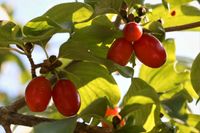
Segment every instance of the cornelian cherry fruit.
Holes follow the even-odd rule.
[[[166,52],[165,50],[162,46],[161,42],[156,38],[152,35],[148,34],[143,34],[141,38],[138,41],[134,42],[133,46],[136,57],[144,64],[152,68],[157,68],[163,65],[166,61]]]
[[[31,111],[36,112],[41,112],[45,110],[48,105],[49,102],[51,98],[51,84],[49,80],[44,77],[40,76],[42,77],[37,77],[33,79],[32,80],[28,85],[26,88],[25,93],[25,98],[27,105]]]
[[[109,59],[118,64],[124,66],[126,65],[131,57],[133,51],[133,47],[131,42],[128,41],[124,38],[119,38],[115,40],[109,50],[107,54],[107,59]]]
[[[58,80],[53,89],[53,95],[52,93],[54,103],[56,107],[61,114],[65,116],[71,116],[75,115],[78,111],[80,107],[81,103],[80,96],[75,86],[70,80],[62,79],[60,80]]]
[[[133,41],[137,41],[142,36],[143,32],[142,28],[138,23],[134,22],[130,22],[126,24],[123,30],[124,38],[129,41],[132,42]]]

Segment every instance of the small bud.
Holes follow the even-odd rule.
[[[47,68],[43,67],[41,67],[40,72],[41,74],[45,74],[49,72],[49,70]]]
[[[121,10],[120,13],[123,18],[127,18],[127,14],[126,10]]]
[[[141,7],[137,9],[137,14],[140,16],[142,16],[146,14],[147,13],[147,9],[145,7]]]
[[[128,18],[129,22],[133,22],[134,20],[134,15],[132,13],[128,15]]]
[[[141,18],[137,16],[134,18],[134,20],[137,24],[138,23],[141,21]]]
[[[164,24],[164,23],[163,19],[158,19],[157,21],[162,24]]]
[[[53,69],[54,68],[58,67],[62,65],[62,62],[58,60],[56,62],[52,64]]]
[[[165,114],[160,113],[160,117],[161,119],[164,115]]]
[[[56,61],[57,59],[58,58],[54,55],[52,55],[49,57],[49,61],[52,63]]]
[[[47,59],[45,61],[44,59],[43,66],[48,68],[49,67],[50,67],[52,63]]]
[[[25,48],[29,53],[33,47],[32,43],[29,42],[25,44]]]
[[[121,121],[121,117],[117,115],[113,117],[112,122],[114,128],[117,128],[118,124],[119,125]]]

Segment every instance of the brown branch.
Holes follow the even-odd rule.
[[[36,77],[36,73],[35,68],[36,70],[35,66],[34,61],[33,61],[31,53],[27,53],[26,55],[31,65],[31,70],[32,78],[35,78]]]
[[[10,126],[10,124],[2,124],[3,127],[6,133],[12,133]]]
[[[92,126],[82,123],[77,123],[76,129],[75,129],[74,133],[112,133],[113,132],[112,128],[105,128],[96,126]]]
[[[165,30],[166,32],[179,31],[193,28],[200,27],[200,21],[196,22],[183,25],[176,26],[170,27],[165,28]]]
[[[25,115],[14,112],[11,112],[8,108],[2,107],[0,109],[0,121],[6,131],[6,133],[11,133],[10,127],[9,125],[11,124],[27,126],[32,127],[43,122],[48,122],[57,121],[54,119],[45,118],[41,117],[38,117],[30,115]],[[77,127],[76,125],[75,133],[112,133],[112,128],[104,128],[95,126],[91,126],[86,124],[77,122]]]
[[[11,112],[9,115],[9,117],[7,117],[7,121],[8,121],[13,124],[18,125],[28,126],[30,127],[34,126],[43,122],[48,122],[55,121],[54,119],[50,119],[41,117],[38,117],[30,115],[25,115],[14,112]]]
[[[10,105],[7,106],[8,110],[13,111],[11,112],[16,112],[20,109],[26,105],[25,98],[23,97],[19,99],[14,102]]]
[[[34,67],[35,69],[38,68],[42,67],[44,63],[38,63],[40,64],[35,64]]]
[[[127,15],[127,11],[126,13],[127,6],[125,2],[122,2],[119,12],[119,13],[116,18],[114,22],[114,25],[118,28],[120,25],[121,20],[124,20],[122,21],[127,22],[127,18],[128,20]]]

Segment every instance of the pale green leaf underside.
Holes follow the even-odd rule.
[[[172,11],[167,10],[161,3],[160,5],[156,5],[153,9],[153,12],[148,14],[149,19],[153,22],[154,21],[158,21],[156,20],[162,19],[164,23],[164,25],[163,23],[164,28],[169,27],[177,26],[191,23],[196,22],[198,22],[200,19],[200,10],[198,8],[191,6],[187,5],[177,6],[173,9],[170,10]],[[169,14],[173,11],[177,12],[175,16],[171,16],[171,14]],[[192,30],[200,30],[200,28],[196,28],[194,29],[189,29]]]
[[[46,39],[56,33],[61,32],[71,32],[73,29],[73,24],[75,23],[79,23],[88,20],[93,14],[93,9],[89,5],[82,3],[65,3],[54,6],[46,12],[46,13],[39,17],[35,18],[27,23],[24,27],[23,31],[26,36],[30,38],[27,39],[33,39],[42,40]]]
[[[78,89],[81,96],[81,107],[79,112],[80,112],[93,102],[95,100],[102,97],[107,97],[110,102],[115,105],[119,102],[120,96],[120,92],[118,87],[113,77],[109,74],[107,69],[99,64],[87,62],[74,62],[65,69],[80,78],[81,83],[77,85],[79,89]],[[79,81],[78,82],[74,81],[74,83],[78,83]],[[76,79],[71,79],[74,80]]]
[[[191,82],[194,89],[199,96],[200,96],[200,54],[198,54],[198,55],[195,59],[192,65],[191,73],[190,77],[191,75]]]
[[[76,126],[76,123],[77,117],[73,117],[66,119],[58,120],[54,122],[45,122],[38,125],[34,127],[34,133],[48,133],[46,132],[51,133],[74,133],[74,130]]]

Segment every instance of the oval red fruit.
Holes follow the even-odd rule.
[[[131,43],[132,42],[130,42],[123,38],[119,38],[115,40],[109,50],[107,54],[107,59],[109,59],[120,65],[125,66],[128,62],[131,57],[133,51],[133,47]]]
[[[32,80],[28,85],[26,88],[25,94],[25,98],[27,105],[31,111],[36,112],[41,112],[45,110],[48,105],[49,102],[51,98],[51,84],[49,80],[44,77],[40,76],[42,77],[37,77],[33,79]]]
[[[132,41],[137,41],[141,37],[143,33],[142,28],[138,23],[132,22],[130,22],[126,24],[123,30],[124,38],[129,41],[131,42]]]
[[[136,57],[144,64],[152,68],[157,68],[163,65],[166,61],[166,52],[164,48],[163,48],[161,43],[158,39],[153,36],[149,34],[143,34],[141,38],[138,41],[134,42],[133,46]]]
[[[62,115],[67,116],[71,116],[75,115],[78,111],[80,107],[81,103],[80,96],[74,84],[69,80],[61,79],[63,80],[58,80],[53,89],[53,94],[52,94],[55,105],[58,110]]]

